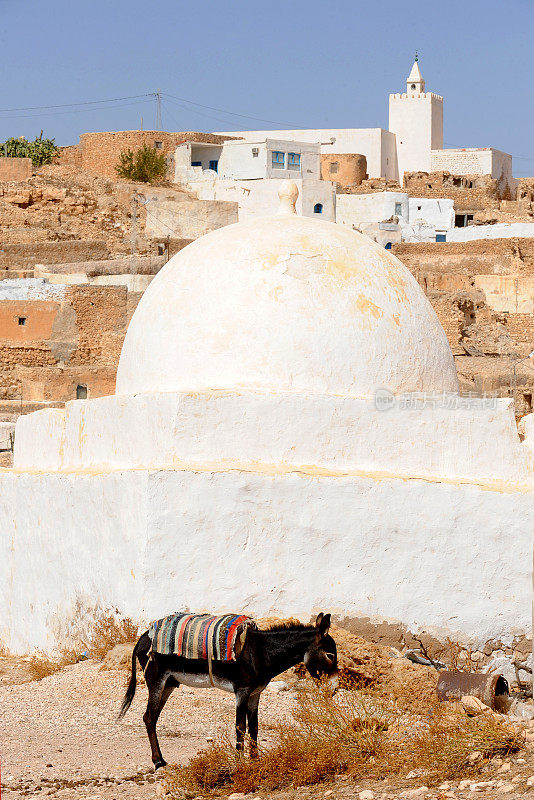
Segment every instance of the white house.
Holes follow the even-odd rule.
[[[344,154],[359,153],[366,156],[369,178],[398,179],[402,186],[404,171],[416,171],[447,170],[454,174],[490,174],[500,180],[502,174],[504,187],[511,177],[512,156],[492,148],[443,150],[443,97],[436,93],[427,91],[417,57],[406,80],[406,91],[389,95],[389,129],[373,128],[339,128],[260,131],[234,131],[221,134],[241,137],[253,141],[271,136],[297,141],[318,143],[323,154]]]
[[[336,201],[336,222],[361,231],[389,249],[392,243],[402,241],[441,241],[447,238],[447,233],[454,225],[454,207],[452,199],[420,198],[410,198],[406,192],[385,191],[365,194],[338,194]]]
[[[335,184],[320,179],[320,144],[270,138],[253,140],[230,140],[220,145],[186,142],[177,147],[175,153],[175,181],[186,185],[202,200],[234,201],[238,203],[240,220],[252,216],[269,214],[276,202],[281,181],[289,178],[295,181],[299,189],[298,211],[304,216],[322,215],[323,220],[335,221],[336,207]]]

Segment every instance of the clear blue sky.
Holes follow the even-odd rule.
[[[534,111],[533,94],[534,0],[450,0],[439,2],[432,0],[370,0],[275,0],[261,4],[235,0],[161,0],[149,3],[144,0],[51,0],[0,0],[1,109],[51,105],[133,96],[157,90],[197,103],[296,127],[387,127],[388,92],[402,90],[417,47],[427,88],[445,97],[445,141],[448,146],[493,146],[529,160],[515,159],[515,175],[534,175]],[[0,112],[0,141],[11,135],[33,137],[42,130],[60,144],[74,144],[83,131],[138,129],[142,115],[145,129],[154,127],[154,100],[141,98],[77,110]],[[281,127],[163,98],[163,128],[169,130],[208,130]]]

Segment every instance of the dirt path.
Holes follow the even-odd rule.
[[[102,670],[99,664],[89,661],[76,664],[40,681],[27,682],[27,664],[14,658],[6,670],[4,658],[0,667],[0,736],[3,800],[15,800],[30,796],[47,796],[64,800],[156,800],[157,787],[150,760],[150,752],[142,719],[146,698],[146,687],[140,682],[131,709],[120,723],[116,721],[127,678],[126,670]],[[411,797],[429,800],[464,799],[480,796],[489,800],[534,798],[534,755],[534,725],[525,750],[504,762],[494,761],[477,779],[462,783],[458,781],[433,790],[423,789],[420,778],[366,782],[358,786],[342,779],[330,785],[298,789],[270,795],[278,800],[359,800],[361,792],[363,800],[407,800]],[[207,738],[225,730],[232,734],[234,722],[234,698],[214,690],[193,690],[186,687],[175,690],[161,717],[159,735],[163,752],[169,763],[185,762],[206,743]],[[270,727],[275,720],[292,713],[293,695],[291,690],[281,692],[267,691],[262,699],[260,741],[268,743]],[[260,798],[266,800],[265,792],[249,796]]]
[[[9,800],[36,793],[71,799],[85,794],[89,798],[150,797],[154,795],[150,753],[142,716],[146,702],[146,687],[140,683],[131,709],[120,723],[115,720],[125,688],[126,671],[103,671],[93,662],[82,662],[41,680],[15,685],[0,685],[0,735],[4,797]],[[168,762],[181,762],[191,757],[206,741],[206,737],[226,725],[231,728],[233,715],[233,698],[216,691],[195,691],[180,687],[174,693],[163,712],[159,728],[160,744]]]

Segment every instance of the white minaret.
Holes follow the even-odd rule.
[[[443,98],[431,92],[425,92],[425,82],[420,72],[417,54],[407,82],[406,93],[389,95],[389,130],[396,135],[396,141],[399,179],[402,185],[404,171],[431,171],[431,150],[443,149]]]

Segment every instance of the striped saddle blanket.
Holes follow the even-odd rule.
[[[234,661],[241,652],[248,627],[256,627],[255,622],[247,616],[230,614],[219,616],[213,616],[209,614],[198,614],[176,613],[151,623],[148,632],[152,645],[152,651],[167,655],[176,655],[190,659],[205,659],[225,661]]]

